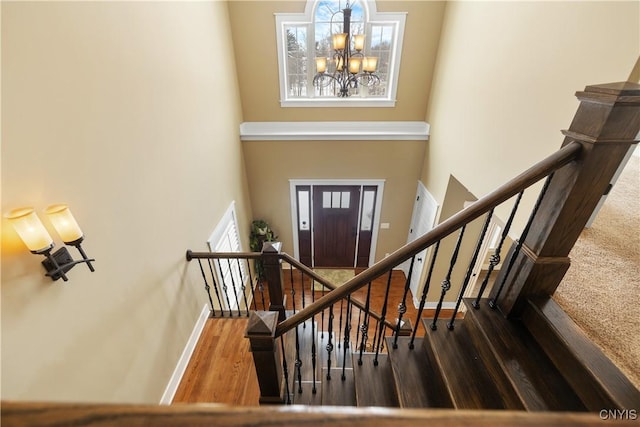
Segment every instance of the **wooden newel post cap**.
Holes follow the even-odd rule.
[[[274,311],[252,311],[249,319],[245,334],[245,338],[269,338],[273,339],[275,337],[275,333],[278,321],[278,313]]]
[[[263,243],[262,252],[262,253],[273,254],[279,254],[281,251],[282,246],[282,242],[274,241],[268,241]]]

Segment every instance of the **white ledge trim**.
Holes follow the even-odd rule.
[[[242,141],[298,140],[429,140],[429,123],[418,121],[393,121],[383,122],[377,121],[373,122],[363,121],[356,122],[352,121],[345,122],[244,122],[240,124],[240,137]]]

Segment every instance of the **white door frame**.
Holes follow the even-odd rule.
[[[434,227],[440,210],[440,206],[421,181],[418,181],[412,216],[407,239],[407,244],[410,243]],[[430,261],[431,248],[427,248],[416,255],[416,263],[415,261],[411,281],[411,289],[415,306],[418,307],[420,299],[417,293],[419,290],[421,277],[425,266],[428,266]],[[421,228],[425,223],[418,218],[418,212],[423,211],[422,207],[425,203],[429,203],[431,217],[426,219],[426,223],[430,228],[427,230]],[[410,259],[401,266],[407,277],[410,265]]]
[[[369,258],[369,267],[375,263],[375,257],[379,227],[385,179],[290,179],[290,195],[291,217],[292,231],[294,251],[294,259],[300,260],[299,252],[296,189],[297,186],[311,186],[310,205],[310,215],[313,217],[313,186],[361,186],[360,198],[363,198],[362,186],[375,186],[377,187],[372,236]],[[312,252],[313,250],[313,228],[311,236],[312,240]],[[354,257],[354,266],[357,261],[357,257]],[[359,239],[360,227],[357,227]],[[313,227],[313,218],[311,223]],[[362,204],[360,199],[359,204]]]

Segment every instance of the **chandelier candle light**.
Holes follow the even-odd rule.
[[[369,87],[379,83],[380,79],[375,73],[377,67],[378,57],[364,56],[365,34],[350,35],[351,11],[348,1],[344,10],[335,14],[343,13],[343,33],[334,34],[331,39],[334,52],[331,65],[335,67],[332,73],[327,72],[329,64],[329,58],[321,57],[316,58],[316,74],[313,80],[314,87],[325,87],[331,84],[337,84],[339,88],[338,97],[346,97],[350,96],[349,90],[359,85]],[[353,40],[353,49],[350,45]]]

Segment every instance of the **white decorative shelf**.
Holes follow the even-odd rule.
[[[242,141],[303,140],[429,140],[429,123],[417,121],[396,121],[378,122],[360,121],[356,122],[350,121],[342,122],[245,122],[240,124],[240,136]]]

